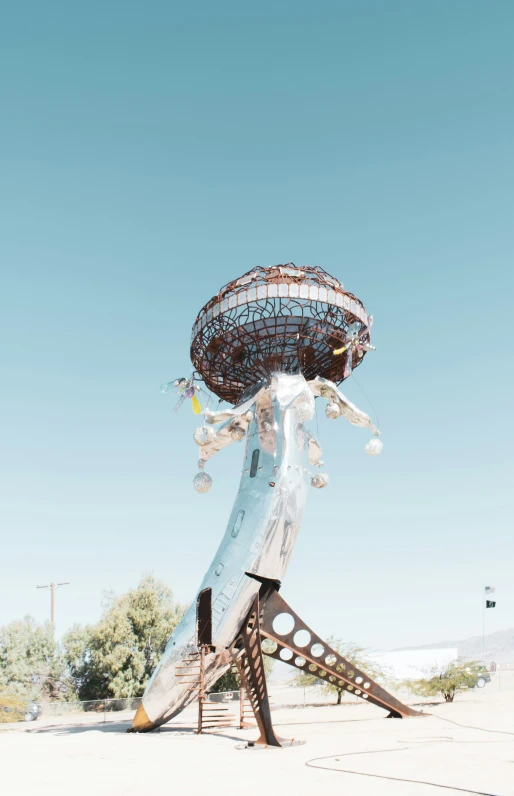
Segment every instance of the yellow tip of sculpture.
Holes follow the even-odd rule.
[[[147,732],[155,728],[157,726],[149,719],[142,702],[137,710],[133,720],[131,731],[134,732]]]

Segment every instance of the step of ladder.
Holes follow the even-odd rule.
[[[176,665],[175,670],[175,675],[177,679],[180,679],[180,684],[186,686],[192,686],[186,689],[191,692],[200,690],[198,684],[201,674],[201,666],[200,653],[192,653],[189,658],[184,659],[180,664]]]

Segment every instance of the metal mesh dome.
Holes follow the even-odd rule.
[[[257,267],[223,287],[200,311],[192,330],[191,359],[196,370],[210,390],[220,398],[235,405],[250,387],[270,378],[274,372],[302,373],[307,380],[320,376],[339,384],[345,378],[345,356],[334,356],[334,350],[344,346],[349,337],[348,327],[366,329],[369,319],[361,301],[344,289],[342,284],[319,267],[297,266],[290,264],[269,267]],[[352,356],[352,366],[357,368],[366,352],[354,350]],[[363,342],[369,342],[369,333],[362,336]]]

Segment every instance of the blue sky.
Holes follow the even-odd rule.
[[[57,597],[57,628],[98,619],[103,589],[126,590],[147,570],[169,582],[180,601],[191,600],[222,534],[238,484],[242,445],[223,452],[210,468],[215,484],[209,495],[195,495],[190,484],[196,471],[195,419],[186,407],[177,416],[158,385],[189,371],[189,333],[197,311],[221,286],[253,266],[287,262],[318,264],[343,281],[376,317],[372,337],[377,349],[342,389],[364,410],[372,411],[361,387],[378,411],[385,451],[377,460],[363,455],[367,432],[318,418],[330,488],[312,494],[283,590],[284,597],[318,631],[382,649],[481,633],[481,589],[485,583],[497,585],[498,607],[487,614],[488,631],[514,626],[512,455],[512,369],[511,334],[514,177],[513,8],[510,2],[362,0],[358,2],[210,3],[13,4],[4,12],[0,37],[2,125],[0,131],[1,382],[2,386],[0,624],[28,613],[43,621],[50,599],[35,586],[55,579],[72,581]]]

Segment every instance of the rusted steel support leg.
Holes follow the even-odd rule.
[[[238,670],[239,675],[241,680],[240,695],[239,729],[254,728],[256,725],[246,719],[249,712],[252,712],[252,718],[253,716],[253,709],[250,702],[249,710],[247,707],[247,697],[245,688],[243,684],[244,680],[244,676],[242,670],[242,666],[241,659],[236,658],[235,662]]]
[[[245,727],[245,690],[243,686],[241,686],[240,691],[240,715],[239,728],[242,729]]]
[[[242,629],[241,635],[236,642],[236,646],[242,646],[243,653],[238,660],[239,669],[242,682],[252,706],[254,714],[260,733],[257,743],[269,746],[282,746],[273,729],[265,676],[263,656],[261,648],[259,625],[259,599],[257,595]]]
[[[388,717],[400,718],[427,715],[414,710],[401,702],[332,648],[308,627],[281,597],[272,583],[261,590],[260,616],[260,634],[276,643],[276,649],[272,652],[265,651],[270,657],[286,662],[298,669],[314,675],[328,683],[347,691],[390,712]],[[279,614],[285,614],[291,617],[292,630],[280,634],[274,626],[274,621]]]

